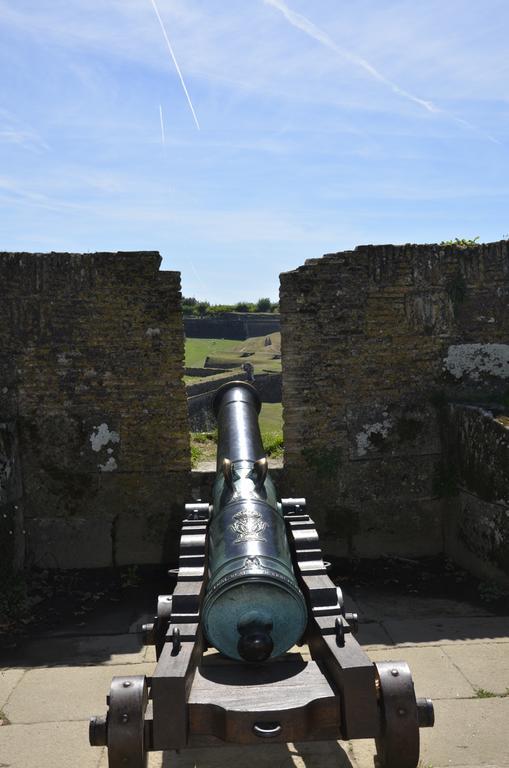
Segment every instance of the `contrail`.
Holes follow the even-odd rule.
[[[329,36],[306,17],[292,10],[281,0],[264,0],[265,3],[280,11],[291,24],[336,53],[364,70],[373,78],[389,87],[394,92],[420,105],[430,112],[436,112],[441,111],[432,102],[421,99],[406,91],[383,75],[365,59],[345,49],[339,47]]]
[[[165,146],[165,131],[164,127],[163,114],[162,106],[160,103],[159,108],[160,119],[161,135],[162,145]]]
[[[168,36],[164,25],[157,6],[155,0],[150,0],[159,23],[168,48],[179,77],[183,89],[196,125],[197,129],[200,130],[200,126],[192,103],[176,58]]]
[[[358,55],[340,47],[323,31],[306,17],[292,10],[281,0],[264,0],[265,4],[270,5],[284,15],[289,23],[334,52],[357,66],[369,74],[372,78],[385,85],[395,93],[421,106],[429,112],[439,114],[446,114],[456,122],[471,129],[496,144],[500,144],[501,142],[469,122],[453,115],[438,107],[432,101],[424,100],[405,90],[382,74],[366,60]]]

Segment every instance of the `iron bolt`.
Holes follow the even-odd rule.
[[[155,622],[144,624],[142,626],[142,636],[144,645],[155,645]],[[155,617],[155,618],[157,622],[157,617]]]
[[[399,675],[399,671],[395,668],[394,667],[391,671],[392,676],[397,677]]]
[[[403,708],[399,708],[398,710],[398,714],[399,716],[403,716],[406,715],[406,710]]]
[[[129,681],[124,681],[123,683],[123,687],[126,688],[130,687],[131,686],[131,682]]]
[[[417,700],[417,710],[419,727],[432,727],[434,724],[434,710],[432,701],[428,698],[421,698]]]
[[[127,723],[129,720],[129,716],[127,713],[123,713],[122,716],[121,721],[122,719],[122,723]]]
[[[357,634],[358,630],[358,614],[350,612],[345,614],[345,619],[348,623],[350,625],[352,634]]]
[[[105,717],[95,716],[90,719],[89,728],[89,742],[91,746],[105,746],[107,743],[107,722]]]

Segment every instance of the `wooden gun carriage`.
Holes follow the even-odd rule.
[[[372,662],[356,640],[357,616],[344,611],[342,592],[328,577],[314,523],[306,513],[304,499],[274,500],[257,421],[259,402],[255,389],[243,382],[231,382],[220,389],[214,403],[219,424],[218,473],[214,490],[214,503],[188,503],[182,529],[177,583],[172,595],[160,595],[154,624],[144,625],[145,642],[155,644],[157,661],[153,676],[114,677],[107,701],[108,715],[90,719],[90,744],[108,746],[109,768],[142,768],[151,750],[179,750],[192,746],[361,739],[375,738],[379,768],[416,768],[419,758],[419,728],[434,725],[433,705],[429,699],[416,699],[409,666],[402,661]],[[305,607],[305,625],[296,642],[309,648],[311,659],[307,661],[293,641],[288,619],[297,624],[299,598]],[[252,598],[269,594],[263,611]],[[227,640],[222,641],[213,622],[226,632]],[[285,531],[285,541],[269,527]],[[214,632],[219,639],[211,648]]]

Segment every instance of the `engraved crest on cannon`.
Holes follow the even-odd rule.
[[[238,535],[232,542],[236,544],[252,541],[266,542],[266,538],[262,534],[268,526],[268,523],[264,521],[262,515],[257,511],[248,509],[236,513],[233,517],[229,529]]]

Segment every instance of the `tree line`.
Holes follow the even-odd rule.
[[[235,304],[211,304],[205,301],[200,301],[193,297],[182,297],[182,306],[183,314],[188,316],[191,315],[200,317],[218,314],[225,312],[241,312],[243,313],[256,312],[270,313],[279,311],[279,303],[271,301],[269,297],[264,297],[255,302],[240,301]]]

